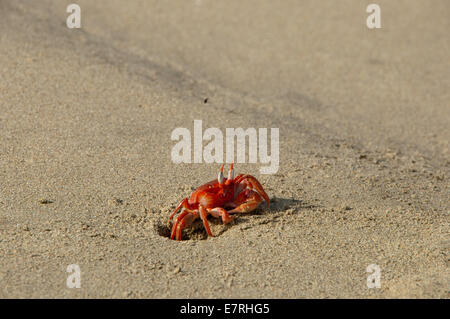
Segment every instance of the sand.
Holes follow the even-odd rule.
[[[450,74],[449,1],[435,0],[432,7],[424,1],[377,1],[382,10],[382,29],[370,30],[365,26],[367,1],[244,1],[126,1],[77,1],[82,11],[82,29],[66,28],[66,3],[54,0],[0,2],[0,298],[404,298],[448,298],[449,206]],[[173,163],[171,132],[180,126],[192,130],[196,118],[207,128],[280,128],[280,165],[277,174],[260,174],[261,163],[237,163],[236,172],[252,174],[259,179],[272,200],[270,209],[260,208],[224,226],[219,219],[209,218],[214,236],[208,239],[198,223],[186,231],[182,242],[167,239],[167,219],[176,204],[198,186],[216,177],[219,163]],[[381,271],[381,288],[367,288],[367,265],[377,264]],[[69,264],[78,264],[81,270],[81,289],[66,287]]]

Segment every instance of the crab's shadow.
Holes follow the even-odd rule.
[[[270,206],[268,209],[264,202],[254,211],[247,213],[234,214],[236,217],[233,222],[225,225],[220,218],[215,218],[211,216],[208,216],[208,222],[213,233],[216,237],[220,236],[231,228],[239,226],[246,229],[251,228],[259,224],[263,224],[273,222],[277,222],[280,217],[283,216],[295,214],[305,209],[310,209],[316,207],[301,200],[290,198],[274,197],[270,199]],[[208,236],[204,228],[202,221],[198,219],[190,226],[184,229],[182,236],[183,240],[204,240],[208,238]],[[162,223],[158,223],[155,228],[159,235],[165,237],[170,237],[170,230],[169,226]],[[256,218],[259,220],[255,223],[250,223],[250,220]],[[248,223],[249,227],[244,226]]]

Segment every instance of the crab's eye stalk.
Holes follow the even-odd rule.
[[[224,163],[221,167],[220,171],[218,175],[218,180],[219,184],[223,184],[224,180],[223,169],[225,164]]]
[[[234,174],[233,163],[231,163],[230,169],[229,169],[227,181],[225,183],[226,185],[230,185],[233,182],[234,178]]]
[[[218,180],[219,184],[223,184],[224,180],[224,176],[222,171],[220,171],[218,175]]]
[[[234,178],[234,170],[233,163],[231,163],[230,168],[229,174],[229,178],[227,179],[233,180]]]

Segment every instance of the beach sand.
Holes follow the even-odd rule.
[[[450,2],[434,0],[432,7],[424,1],[377,1],[381,8],[382,28],[371,30],[366,27],[368,1],[218,1],[197,0],[187,1],[77,1],[81,8],[81,29],[69,29],[66,25],[66,2],[53,0],[0,0],[0,297],[5,298],[380,298],[448,298],[449,207],[450,73]],[[171,131],[184,127],[193,132],[194,120],[202,120],[203,128],[279,128],[279,171],[275,174],[260,174],[261,163],[236,163],[236,172],[252,174],[261,182],[272,201],[269,210],[262,205],[253,213],[240,215],[229,225],[210,217],[214,237],[209,237],[198,223],[185,231],[181,242],[168,239],[167,219],[177,204],[196,187],[218,176],[219,163],[173,163]],[[67,265],[78,264],[81,271],[81,289],[67,288]],[[381,288],[368,289],[366,268],[375,263],[381,270]]]

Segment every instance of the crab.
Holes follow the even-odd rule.
[[[247,213],[256,209],[263,200],[266,202],[267,208],[269,208],[269,198],[259,181],[253,176],[246,174],[241,174],[234,177],[233,163],[231,163],[228,174],[228,178],[224,178],[223,171],[225,163],[221,166],[217,180],[213,180],[199,187],[191,194],[190,198],[184,198],[177,206],[169,218],[168,222],[170,223],[176,213],[181,209],[181,212],[175,220],[172,226],[170,239],[182,240],[182,229],[191,225],[193,221],[200,218],[208,235],[213,237],[207,219],[208,215],[218,218],[221,218],[224,224],[232,222],[236,216],[230,214],[241,213]]]

